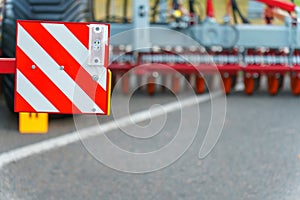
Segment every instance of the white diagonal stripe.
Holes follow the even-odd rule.
[[[87,63],[89,52],[88,50],[64,24],[58,24],[42,23],[42,26],[59,42],[84,69],[92,76],[98,73],[99,77],[103,77],[98,80],[98,84],[106,91],[106,84],[107,70],[104,66],[102,67],[91,67],[87,65]]]
[[[18,26],[18,45],[31,60],[38,65],[38,66],[48,77],[74,104],[81,112],[86,113],[92,113],[93,111],[96,113],[104,113],[88,95],[83,91],[65,71],[61,70],[59,65],[48,54],[26,31],[19,23]]]
[[[45,112],[59,112],[55,107],[55,106],[50,103],[47,98],[45,98],[41,92],[22,74],[18,69],[16,73],[17,82],[16,89],[19,94],[38,112],[40,111]]]

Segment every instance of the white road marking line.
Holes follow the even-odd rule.
[[[135,123],[141,122],[151,118],[160,116],[164,114],[173,112],[185,107],[189,107],[197,104],[206,102],[213,98],[217,97],[222,95],[222,92],[217,92],[213,94],[207,94],[195,97],[196,96],[189,97],[182,101],[177,101],[162,105],[163,109],[159,107],[151,109],[151,111],[147,110],[141,111],[136,113],[104,124],[99,129],[99,126],[93,126],[79,131],[81,132],[80,137],[75,131],[64,135],[26,146],[22,147],[0,154],[0,169],[9,164],[39,154],[60,148],[68,145],[74,143],[78,142],[81,140],[90,138],[94,136],[100,135],[116,129],[130,125],[134,122]]]

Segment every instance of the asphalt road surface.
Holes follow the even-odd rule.
[[[103,134],[89,137],[62,145],[43,152],[32,152],[23,159],[18,159],[3,166],[0,173],[0,199],[18,199],[22,200],[43,199],[70,199],[74,200],[91,199],[111,199],[115,200],[154,199],[236,200],[282,200],[298,200],[300,196],[300,136],[299,97],[293,97],[289,91],[284,91],[272,98],[264,91],[260,91],[249,97],[240,92],[235,92],[228,96],[226,106],[227,112],[222,133],[218,142],[209,155],[203,159],[199,159],[199,151],[208,129],[212,116],[211,101],[202,101],[195,105],[186,106],[183,111],[191,114],[184,115],[185,121],[181,118],[183,110],[174,110],[164,115],[158,115],[151,119],[140,120],[138,124],[141,129],[135,127],[131,125],[125,125],[121,128],[112,128],[105,131],[107,138],[117,146],[129,152],[139,153],[144,152],[152,152],[163,147],[175,138],[182,121],[184,121],[184,134],[197,133],[196,137],[192,144],[179,159],[167,166],[163,166],[168,159],[164,157],[159,157],[151,163],[130,163],[124,165],[124,159],[114,160],[114,152],[99,151],[97,144],[102,145]],[[17,117],[7,111],[2,98],[0,104],[0,156],[16,149],[30,145],[68,134],[77,134],[75,123],[80,128],[94,126],[88,117],[76,118],[75,122],[72,117],[51,121],[48,135],[19,135],[17,130],[18,126]],[[166,105],[178,100],[171,93],[161,94],[150,97],[141,92],[134,95],[131,99],[128,106],[123,103],[128,97],[121,95],[115,95],[113,105],[119,116],[105,117],[98,117],[100,126],[108,127],[107,123],[113,122],[116,117],[127,117],[123,107],[129,107],[130,113],[134,113],[149,109],[154,104]],[[126,173],[112,167],[139,169],[139,165],[144,166],[159,165],[164,168],[152,172],[135,174],[131,173]],[[102,154],[111,155],[111,159],[114,163],[110,168],[105,159],[100,162],[98,156]],[[182,96],[189,99],[192,94],[183,92]],[[200,119],[194,112],[200,110]],[[195,128],[194,123],[199,121],[199,126]],[[81,133],[84,138],[88,131]],[[138,139],[134,136],[146,137]]]

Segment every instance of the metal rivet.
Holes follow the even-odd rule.
[[[60,70],[64,70],[64,66],[60,66]]]
[[[33,70],[37,67],[34,65],[31,66],[32,70]]]
[[[99,76],[97,75],[93,75],[92,78],[94,81],[98,81],[99,80]]]
[[[152,73],[152,75],[154,78],[158,78],[159,77],[159,73],[155,71],[155,72]]]
[[[94,108],[93,107],[92,112],[96,112],[96,109]]]

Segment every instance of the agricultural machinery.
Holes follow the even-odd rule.
[[[152,8],[149,7],[149,1],[145,0],[133,1],[133,24],[128,23],[126,6],[123,12],[123,17],[119,17],[119,23],[111,23],[111,33],[113,38],[115,34],[134,29],[144,29],[143,36],[132,34],[132,38],[123,41],[111,39],[112,49],[111,54],[112,62],[111,66],[115,79],[120,73],[123,93],[128,93],[130,89],[130,76],[135,75],[139,77],[147,76],[146,87],[149,94],[153,95],[158,88],[155,84],[164,80],[167,74],[171,77],[171,87],[174,92],[178,92],[180,85],[179,77],[174,73],[168,74],[163,66],[167,66],[184,75],[186,79],[194,86],[196,93],[203,93],[206,89],[208,80],[216,73],[220,73],[226,95],[230,93],[231,89],[235,87],[238,77],[243,77],[245,94],[250,95],[259,88],[262,76],[266,76],[268,92],[275,96],[283,85],[285,77],[290,77],[291,92],[295,95],[300,95],[300,45],[299,24],[300,10],[294,3],[280,0],[258,0],[259,3],[264,4],[268,8],[276,8],[286,13],[283,25],[272,25],[273,17],[265,15],[265,25],[254,25],[242,14],[236,1],[232,0],[226,1],[226,15],[222,23],[217,23],[215,19],[214,6],[212,0],[200,1],[190,0],[184,4],[178,0],[169,1],[165,0],[157,0]],[[153,28],[166,28],[186,35],[202,46],[197,48],[190,43],[176,38],[175,34],[170,33],[145,31],[148,27]],[[199,3],[206,3],[205,17],[200,20]],[[150,50],[134,50],[139,44],[150,45]],[[134,67],[144,65],[141,70],[131,73],[126,73]],[[217,70],[213,70],[212,63],[214,63]],[[107,15],[106,20],[113,19]],[[234,24],[230,21],[232,16]]]

